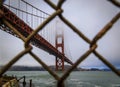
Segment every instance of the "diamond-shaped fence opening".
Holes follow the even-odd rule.
[[[107,60],[108,59],[103,56],[105,55],[101,55],[98,50],[95,49],[100,46],[96,44],[98,43],[98,41],[102,38],[104,38],[104,36],[118,20],[120,17],[120,12],[113,17],[94,37],[91,41],[89,38],[90,37],[87,37],[76,27],[66,19],[63,15],[63,13],[64,9],[61,8],[64,2],[64,0],[59,0],[57,4],[55,4],[51,1],[49,0],[45,0],[45,2],[55,10],[46,20],[41,23],[39,27],[38,27],[33,31],[27,30],[30,32],[28,36],[28,34],[24,32],[25,37],[19,32],[14,28],[18,27],[17,28],[21,26],[13,26],[12,22],[11,22],[5,17],[3,11],[2,13],[3,8],[6,12],[5,7],[4,9],[1,3],[1,5],[0,16],[1,20],[1,24],[5,24],[7,26],[20,38],[21,38],[24,43],[24,49],[11,59],[0,71],[0,76],[1,76],[14,64],[25,55],[29,55],[47,70],[53,77],[57,82],[57,87],[62,87],[66,86],[64,84],[65,81],[74,69],[86,59],[87,59],[90,54],[94,55],[97,58],[119,76],[120,76],[120,72]],[[75,62],[66,72],[64,72],[62,76],[57,75],[54,71],[51,70],[45,62],[41,60],[41,57],[37,56],[35,52],[33,52],[33,48],[34,49],[30,43],[30,42],[33,37],[37,37],[38,36],[34,36],[41,30],[56,17],[57,15],[61,20],[62,21],[81,38],[87,43],[90,45],[89,49],[84,52]],[[111,0],[110,2],[112,2],[115,6],[120,7],[120,3],[119,2],[115,0]],[[14,20],[12,21],[20,24],[20,21],[15,21],[17,20],[12,17],[13,16],[15,15],[7,15],[11,17],[8,17]],[[82,81],[81,84],[83,84]],[[89,82],[88,85],[90,85]],[[23,1],[25,0],[21,0]],[[26,28],[25,26],[24,28]],[[2,1],[1,2],[2,4]]]

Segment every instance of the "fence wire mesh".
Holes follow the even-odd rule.
[[[57,83],[57,87],[65,87],[64,82],[68,77],[73,70],[81,63],[91,54],[93,54],[107,66],[115,73],[120,77],[120,72],[104,57],[97,51],[96,50],[97,46],[98,47],[97,43],[101,38],[105,38],[103,36],[110,30],[113,25],[120,17],[120,12],[114,17],[112,19],[104,28],[99,31],[100,32],[96,34],[92,40],[91,40],[87,37],[80,31],[62,15],[64,9],[61,8],[65,0],[59,0],[57,5],[55,5],[52,1],[48,0],[44,0],[45,2],[55,10],[55,12],[51,15],[36,29],[27,37],[25,38],[21,33],[16,30],[14,26],[10,23],[1,15],[5,14],[0,10],[0,17],[3,23],[9,27],[11,29],[12,29],[17,36],[23,40],[24,44],[24,50],[22,51],[18,54],[10,61],[0,70],[0,76],[2,76],[11,66],[23,56],[27,54],[31,55],[32,57],[33,58],[41,65],[56,79]],[[31,38],[35,36],[39,31],[43,29],[44,25],[45,26],[55,18],[57,16],[72,30],[81,38],[90,45],[89,49],[81,56],[79,58],[74,64],[74,65],[70,66],[72,67],[66,71],[61,77],[58,75],[47,66],[47,64],[46,64],[42,61],[40,57],[39,57],[33,52],[32,51],[33,48],[31,44],[30,43]],[[115,6],[120,7],[120,3],[115,0],[111,0],[109,1],[115,5]],[[0,5],[2,5],[2,1],[1,0]]]

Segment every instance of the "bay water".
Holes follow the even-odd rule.
[[[110,71],[73,71],[67,79],[66,78],[65,85],[67,87],[120,87],[120,77],[117,76],[117,75]],[[9,75],[15,75],[19,78],[23,76],[26,76],[26,78],[27,81],[28,83],[31,78],[32,80],[33,85],[34,83],[34,87],[56,87],[57,81],[46,71],[7,71],[6,74]],[[61,72],[55,72],[60,75],[58,76],[62,76],[63,73]]]

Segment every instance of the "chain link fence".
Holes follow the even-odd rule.
[[[63,11],[63,9],[61,8],[65,0],[59,0],[58,4],[56,5],[51,1],[53,0],[49,1],[51,0],[44,0],[47,4],[51,6],[55,11],[53,14],[48,17],[48,19],[47,19],[36,29],[26,38],[17,31],[16,30],[13,25],[10,24],[6,19],[2,18],[2,14],[3,14],[0,10],[0,19],[1,17],[4,24],[5,24],[11,29],[23,40],[24,44],[24,50],[22,51],[18,54],[7,64],[0,70],[0,76],[2,76],[11,66],[23,56],[27,54],[31,55],[37,62],[41,65],[56,79],[57,83],[57,87],[65,87],[64,82],[68,77],[73,70],[81,63],[92,53],[107,66],[115,73],[120,77],[120,72],[108,61],[98,52],[96,50],[97,46],[98,48],[97,42],[110,30],[113,25],[120,17],[120,12],[113,18],[112,19],[107,25],[106,23],[106,26],[96,34],[92,40],[91,40],[82,33],[71,23],[62,15]],[[61,77],[58,75],[53,71],[42,61],[40,57],[39,57],[33,52],[32,51],[33,48],[30,43],[31,38],[35,35],[41,30],[42,30],[44,26],[45,26],[55,18],[57,16],[71,29],[81,38],[90,45],[89,49],[81,56],[79,58],[74,64],[74,65],[70,66],[72,67],[66,71]],[[120,3],[115,0],[111,0],[109,1],[115,5],[115,6],[120,7]],[[1,0],[1,4],[2,6],[2,2]]]

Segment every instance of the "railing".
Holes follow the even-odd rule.
[[[17,79],[19,87],[34,87],[34,84],[32,84],[32,79],[29,80],[29,82],[26,82],[26,77],[24,76],[22,77],[18,79]],[[22,82],[20,81],[23,80]]]
[[[19,78],[15,76],[11,75],[13,76],[3,75],[4,76],[0,79],[2,80],[0,84],[0,87],[35,87],[33,83],[32,85],[32,79],[29,80],[29,82],[27,81],[25,76],[19,77]],[[3,84],[2,85],[2,83],[3,83]]]

